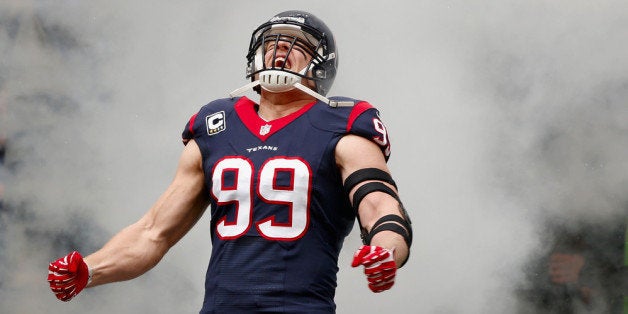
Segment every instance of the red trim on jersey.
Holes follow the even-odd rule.
[[[194,138],[194,123],[198,114],[197,112],[196,114],[192,115],[188,122],[187,129],[186,131],[185,129],[182,135],[182,141],[184,145],[188,145],[187,144],[190,140]],[[186,132],[188,133],[190,134],[186,134]]]
[[[309,110],[316,102],[316,101],[307,104],[298,110],[284,117],[270,121],[266,121],[260,118],[255,108],[256,104],[251,100],[245,97],[241,97],[234,106],[236,112],[243,123],[249,130],[253,134],[263,141],[264,141],[274,134]]]
[[[193,115],[192,116],[189,121],[189,125],[188,128],[190,132],[190,133],[194,134],[194,124],[197,117],[198,113],[197,113]]]
[[[346,128],[347,133],[351,130],[353,124],[358,117],[367,110],[373,108],[374,108],[370,103],[363,101],[362,101],[354,105],[354,106],[349,116],[348,122]]]

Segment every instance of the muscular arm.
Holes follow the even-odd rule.
[[[383,155],[379,147],[374,143],[362,137],[354,135],[346,135],[339,142],[336,148],[336,162],[341,171],[343,181],[352,173],[359,169],[368,168],[377,168],[389,172]],[[397,215],[401,217],[400,206],[399,202],[393,197],[388,194],[381,192],[374,192],[366,195],[360,204],[358,213],[363,228],[370,231],[374,223],[380,218],[389,214]],[[403,237],[395,232],[389,231],[383,231],[376,234],[370,244],[390,249],[394,248],[394,258],[397,265],[401,265],[406,259],[408,255],[408,247]],[[360,184],[353,188],[349,195],[351,200],[354,192],[363,184]],[[395,189],[392,185],[387,184],[390,188]]]
[[[107,283],[132,279],[146,272],[156,265],[171,247],[187,233],[199,219],[208,205],[207,194],[203,192],[205,188],[200,149],[194,141],[190,141],[185,147],[180,159],[174,180],[157,201],[141,219],[118,233],[98,251],[86,257],[85,261],[92,271],[92,280],[89,287]]]

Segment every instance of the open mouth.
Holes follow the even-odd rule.
[[[276,57],[274,61],[273,67],[277,68],[290,69],[291,69],[291,64],[288,60],[283,57]]]

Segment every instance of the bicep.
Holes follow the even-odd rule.
[[[174,244],[190,230],[202,215],[209,203],[208,196],[206,192],[202,162],[202,157],[198,145],[192,140],[185,147],[181,155],[174,179],[168,187],[139,223],[150,232],[151,236],[170,247]]]
[[[390,173],[386,163],[385,157],[378,145],[368,139],[354,135],[345,135],[339,142],[336,148],[336,162],[340,170],[343,182],[353,173],[361,169],[374,168]],[[361,219],[361,224],[368,229],[372,223],[383,214],[390,213],[397,213],[398,201],[392,196],[386,193],[380,192],[374,192],[365,196],[360,203],[358,213]],[[349,199],[352,200],[355,192],[360,186],[368,182],[369,181],[356,185],[349,193]],[[396,192],[395,186],[387,183],[383,183],[387,186]]]
[[[346,135],[338,142],[336,149],[336,162],[341,171],[344,180],[349,175],[357,170],[365,168],[376,168],[384,170],[388,172],[386,161],[380,148],[373,142],[363,137],[355,135]]]

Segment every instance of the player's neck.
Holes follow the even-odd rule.
[[[299,110],[304,106],[316,100],[316,99],[304,93],[297,90],[293,90],[282,93],[278,93],[262,92],[260,99],[260,104],[258,114],[263,119],[269,121],[284,117]]]

